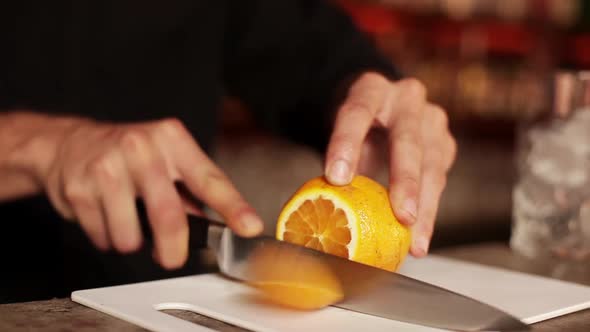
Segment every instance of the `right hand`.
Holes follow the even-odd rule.
[[[188,228],[185,205],[175,186],[174,181],[181,181],[193,195],[218,212],[232,229],[242,236],[253,236],[262,231],[263,223],[221,170],[208,158],[179,120],[172,119],[159,121],[131,124],[115,124],[81,120],[70,128],[55,145],[54,155],[41,171],[39,177],[53,205],[65,218],[78,221],[95,246],[103,250],[113,247],[121,253],[136,251],[142,245],[142,236],[135,203],[136,196],[144,201],[154,238],[156,259],[164,268],[173,269],[183,265],[188,255]]]

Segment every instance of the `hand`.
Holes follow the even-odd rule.
[[[328,146],[325,173],[328,181],[336,185],[343,185],[350,182],[354,174],[362,172],[367,164],[360,159],[371,160],[366,152],[377,151],[368,137],[377,137],[369,133],[376,130],[385,130],[387,139],[379,145],[387,145],[390,162],[390,198],[394,213],[401,222],[412,226],[413,238],[410,251],[415,256],[420,257],[426,255],[432,234],[440,197],[445,186],[447,173],[455,158],[457,148],[455,141],[449,132],[447,114],[439,107],[427,102],[425,89],[422,83],[414,79],[404,79],[394,83],[377,73],[365,73],[351,85],[348,95],[336,114],[335,126]]]
[[[77,220],[96,247],[106,250],[112,247],[123,253],[135,251],[141,246],[142,238],[135,203],[136,196],[143,199],[154,236],[155,257],[163,267],[171,269],[182,266],[188,257],[188,227],[186,213],[187,208],[175,187],[174,181],[181,181],[193,194],[222,215],[231,229],[244,236],[254,236],[262,230],[262,222],[222,172],[206,155],[179,121],[167,120],[133,124],[111,124],[79,120],[56,142],[53,158],[40,171],[39,177],[54,206],[65,218]]]

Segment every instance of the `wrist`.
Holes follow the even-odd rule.
[[[4,160],[0,161],[1,167],[22,181],[26,178],[31,184],[35,183],[39,192],[42,188],[43,180],[51,166],[57,158],[58,149],[67,135],[80,119],[23,111],[16,111],[3,115],[0,132],[6,133],[0,136],[7,144],[3,144],[5,149]]]

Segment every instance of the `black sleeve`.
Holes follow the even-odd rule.
[[[379,54],[369,38],[360,32],[345,12],[330,2],[318,0],[257,0],[253,1],[232,1],[228,13],[225,46],[225,81],[227,93],[240,99],[251,110],[267,129],[321,149],[325,147],[331,124],[329,120],[338,98],[337,89],[356,75],[368,70],[378,71],[393,79],[400,77],[388,60]]]

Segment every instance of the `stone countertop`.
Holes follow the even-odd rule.
[[[0,331],[26,332],[31,331],[55,331],[65,332],[69,331],[84,332],[107,331],[146,331],[129,323],[77,304],[67,299],[53,299],[55,300],[0,305]],[[590,266],[586,264],[570,264],[555,260],[549,260],[537,261],[528,259],[515,254],[505,245],[500,243],[485,243],[475,245],[455,247],[435,251],[436,254],[463,260],[566,280],[590,285]],[[590,309],[538,323],[533,325],[533,331],[543,332],[547,331],[580,332],[590,330]],[[246,330],[200,315],[190,312],[170,310],[169,314],[221,331],[233,332]]]

